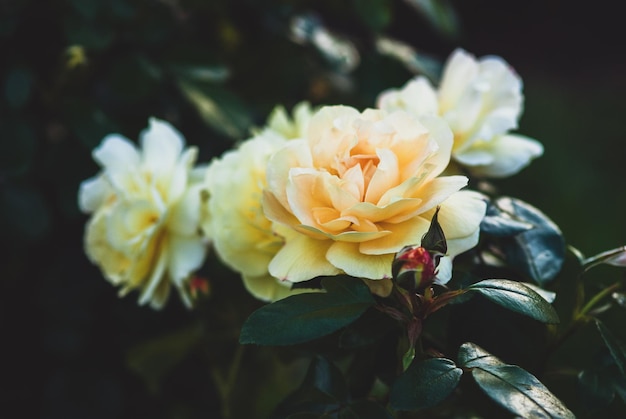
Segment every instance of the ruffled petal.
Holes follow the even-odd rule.
[[[476,192],[465,190],[450,195],[446,200],[441,203],[438,216],[438,220],[443,230],[447,240],[451,240],[472,235],[475,231],[479,230],[480,223],[484,217],[486,210],[486,205],[484,196]],[[422,215],[426,218],[430,220],[434,214],[434,209]]]
[[[498,178],[505,177],[515,174],[525,167],[535,158],[540,157],[543,153],[543,148],[542,144],[533,139],[519,135],[503,135],[496,138],[491,142],[485,144],[484,152],[489,153],[492,157],[492,161],[487,163],[471,165],[470,170],[474,175],[481,176]]]
[[[97,210],[103,204],[106,199],[112,192],[111,188],[102,176],[98,175],[98,176],[85,180],[80,184],[78,196],[78,201],[80,210],[85,213],[91,213]]]
[[[174,233],[190,236],[198,233],[198,228],[200,223],[201,195],[203,189],[203,185],[194,185],[186,190],[180,200],[172,207],[168,222],[168,230]]]
[[[430,219],[423,218],[422,216],[416,216],[402,223],[394,224],[385,223],[381,226],[392,232],[381,238],[361,243],[359,249],[361,253],[369,255],[378,255],[398,252],[403,247],[409,245],[419,245],[423,235],[427,232],[430,225]]]
[[[126,171],[131,167],[136,167],[140,161],[140,156],[136,147],[126,138],[118,134],[110,134],[105,137],[100,145],[93,150],[92,155],[96,162],[107,171],[117,171],[119,170]]]
[[[359,243],[339,242],[335,242],[329,248],[326,256],[332,265],[350,275],[356,277],[377,280],[391,277],[391,266],[394,258],[394,254],[375,255],[366,255],[359,252]]]
[[[184,146],[184,140],[181,134],[171,125],[167,122],[154,118],[150,118],[149,123],[149,127],[140,134],[140,140],[143,151],[143,166],[151,173],[168,172],[172,170],[178,159]]]
[[[172,234],[169,239],[168,258],[168,271],[170,279],[179,287],[182,287],[185,280],[202,265],[206,252],[206,246],[202,239],[198,237],[191,237],[176,235]]]
[[[317,240],[302,234],[294,233],[286,238],[286,243],[271,261],[268,269],[270,274],[277,279],[293,282],[300,282],[324,275],[336,275],[340,273],[340,270],[327,261],[326,256],[328,249],[333,242],[329,240]]]

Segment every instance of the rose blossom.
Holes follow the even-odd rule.
[[[541,144],[535,140],[521,135],[509,134],[509,130],[517,128],[523,105],[522,81],[506,62],[499,57],[485,57],[478,60],[459,48],[451,56],[446,63],[439,89],[435,90],[427,79],[420,76],[411,80],[401,89],[391,89],[381,93],[378,99],[378,107],[389,111],[399,109],[410,111],[418,115],[427,114],[435,114],[444,117],[449,124],[454,134],[454,143],[451,155],[455,161],[475,175],[490,177],[505,177],[516,173],[529,164],[532,159],[542,155],[543,149]]]
[[[267,301],[274,301],[292,294],[291,283],[277,280],[268,273],[268,265],[285,241],[275,230],[276,226],[263,214],[262,201],[262,192],[266,184],[266,172],[267,162],[272,154],[286,144],[287,140],[303,136],[312,113],[309,103],[303,102],[294,107],[292,118],[283,107],[276,107],[271,114],[265,127],[255,136],[243,142],[235,149],[212,161],[206,173],[205,184],[210,196],[207,204],[209,217],[203,222],[203,227],[212,239],[213,246],[221,260],[232,269],[241,273],[245,286],[254,297]]]
[[[480,222],[485,212],[485,204],[477,193],[459,190],[468,183],[465,176],[437,177],[448,165],[452,143],[452,134],[446,123],[436,116],[417,117],[407,112],[388,112],[370,109],[362,113],[349,106],[322,107],[312,118],[304,138],[290,141],[270,158],[267,170],[268,185],[263,198],[264,211],[269,219],[282,226],[285,243],[269,264],[269,273],[275,277],[292,282],[304,281],[322,275],[348,274],[357,277],[376,280],[390,277],[394,254],[406,245],[419,243],[429,226],[437,205],[441,206],[439,220],[448,241],[448,256],[454,256],[477,244]],[[449,271],[443,262],[441,271]]]
[[[86,252],[91,261],[99,266],[106,279],[120,287],[121,296],[135,289],[140,290],[139,304],[149,303],[153,308],[161,308],[168,298],[172,284],[186,304],[190,305],[187,283],[191,275],[203,263],[206,246],[199,232],[202,179],[201,170],[192,170],[198,151],[193,147],[185,150],[183,137],[168,123],[151,118],[149,128],[142,133],[140,150],[125,137],[115,134],[107,135],[93,153],[93,157],[102,168],[100,174],[81,183],[79,194],[79,206],[83,212],[93,214],[86,227],[85,242]]]

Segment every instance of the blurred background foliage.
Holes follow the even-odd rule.
[[[200,152],[200,161],[207,162],[246,137],[251,127],[262,125],[276,103],[290,108],[302,99],[317,104],[346,104],[362,108],[374,105],[375,96],[385,88],[400,86],[417,72],[436,79],[441,62],[459,45],[477,56],[496,54],[508,61],[523,78],[526,108],[518,132],[543,142],[546,154],[515,177],[494,183],[502,193],[524,199],[544,211],[561,227],[568,242],[589,255],[624,244],[626,193],[624,189],[626,61],[622,20],[614,2],[567,2],[563,0],[531,0],[524,2],[438,0],[267,0],[0,0],[0,127],[0,239],[3,251],[0,266],[0,318],[3,359],[1,371],[0,413],[21,412],[19,417],[70,418],[133,418],[264,417],[302,378],[308,362],[283,349],[240,348],[235,344],[239,326],[258,303],[246,294],[238,278],[211,258],[201,273],[210,280],[211,292],[194,312],[186,311],[175,297],[161,313],[137,305],[133,295],[122,300],[83,254],[82,237],[86,216],[79,212],[76,201],[78,184],[98,171],[89,154],[106,133],[119,132],[134,140],[152,115],[172,122]],[[455,344],[470,338],[510,363],[520,363],[533,372],[532,348],[538,332],[509,312],[481,327],[481,306],[474,304],[468,309],[475,317],[457,313]],[[572,380],[545,381],[581,418],[594,412],[582,404]],[[593,365],[594,357],[584,333],[560,355],[576,368]],[[604,285],[620,273],[600,267],[596,276]],[[558,288],[567,295],[567,265]],[[486,409],[478,414],[499,416],[503,411]]]

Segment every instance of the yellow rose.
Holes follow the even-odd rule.
[[[310,120],[305,137],[289,141],[269,159],[267,170],[267,186],[263,198],[264,211],[268,218],[281,226],[285,243],[269,263],[269,271],[272,276],[292,282],[304,281],[318,276],[345,273],[357,277],[377,280],[390,277],[394,254],[406,245],[420,243],[437,205],[441,205],[439,220],[448,241],[449,257],[474,247],[478,240],[479,224],[485,214],[485,204],[478,193],[458,191],[468,183],[465,176],[437,177],[448,165],[452,144],[452,133],[442,118],[427,116],[419,119],[410,113],[400,111],[391,113],[369,109],[362,113],[348,106],[322,107]],[[444,283],[449,278],[439,278]]]
[[[266,172],[267,162],[272,154],[283,146],[289,140],[302,137],[308,125],[312,112],[310,105],[306,101],[295,105],[291,117],[283,106],[278,106],[272,112],[265,127],[254,137],[243,142],[235,149],[212,161],[206,173],[205,184],[210,196],[207,206],[207,217],[203,223],[203,227],[212,239],[213,246],[221,260],[233,270],[241,273],[245,286],[252,295],[264,301],[275,301],[297,292],[291,289],[292,283],[278,280],[269,274],[268,267],[271,260],[282,246],[284,242],[283,236],[276,231],[281,226],[276,226],[263,214],[262,201],[262,192],[266,184]]]
[[[460,49],[454,52],[446,63],[439,89],[435,90],[428,80],[421,76],[409,81],[402,89],[390,89],[382,93],[378,99],[378,107],[387,111],[398,110],[406,110],[418,115],[432,114],[441,116],[446,119],[454,134],[452,154],[453,160],[475,175],[490,177],[505,177],[516,173],[544,152],[542,145],[535,140],[521,135],[509,134],[509,130],[517,128],[523,105],[522,82],[519,77],[503,59],[493,56],[477,60],[471,55]]]
[[[210,196],[207,204],[209,217],[202,225],[212,239],[212,244],[221,260],[232,269],[242,274],[245,286],[254,297],[267,301],[273,301],[289,295],[291,283],[279,281],[269,275],[268,264],[282,246],[284,240],[273,231],[271,221],[264,216],[261,202],[262,192],[265,185],[265,175],[267,162],[272,153],[284,145],[287,140],[270,132],[266,132],[244,142],[236,149],[226,152],[221,158],[212,160],[206,173],[205,183]]]
[[[171,285],[175,286],[186,305],[191,304],[186,283],[194,271],[200,267],[204,259],[206,244],[199,233],[202,169],[192,169],[198,152],[194,147],[185,150],[183,137],[168,123],[151,118],[149,128],[141,134],[141,150],[121,135],[108,135],[93,152],[93,157],[103,169],[100,174],[81,183],[79,194],[79,205],[84,213],[94,213],[87,225],[85,236],[85,250],[91,261],[99,266],[106,279],[120,287],[121,296],[135,289],[140,290],[139,304],[149,303],[153,308],[161,308],[167,300]]]

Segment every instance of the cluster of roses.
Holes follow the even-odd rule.
[[[103,171],[80,185],[79,202],[82,211],[92,214],[85,233],[85,251],[110,282],[120,286],[120,295],[136,289],[140,291],[139,302],[162,308],[173,285],[185,303],[191,305],[189,281],[204,262],[209,245],[225,264],[241,274],[247,290],[260,300],[273,301],[293,293],[292,284],[321,276],[345,274],[364,279],[374,294],[389,293],[393,256],[406,245],[419,244],[438,206],[438,219],[447,239],[447,255],[439,261],[436,281],[443,284],[450,279],[453,257],[477,245],[480,225],[487,204],[481,194],[465,189],[468,177],[502,177],[514,174],[543,152],[540,142],[508,132],[516,127],[523,106],[522,81],[500,57],[486,57],[479,60],[459,49],[447,60],[438,89],[423,77],[416,77],[401,88],[381,92],[375,108],[361,112],[348,106],[326,106],[313,109],[305,103],[296,106],[291,117],[280,106],[270,115],[267,125],[233,149],[206,165],[195,166],[197,149],[185,147],[183,137],[168,123],[154,119],[141,135],[140,149],[121,135],[108,135],[92,155]]]

